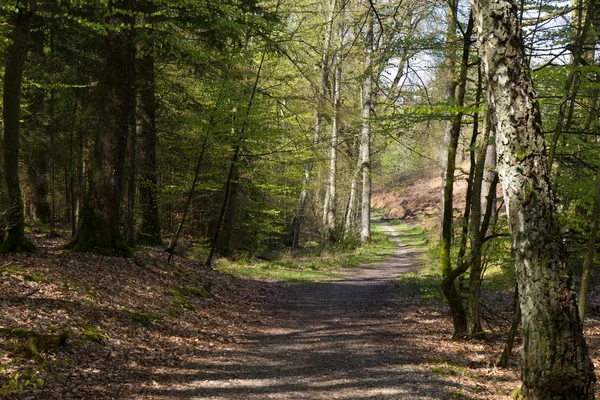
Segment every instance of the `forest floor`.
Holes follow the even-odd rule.
[[[187,398],[196,399],[461,399],[507,398],[518,385],[515,369],[500,370],[490,366],[495,349],[491,342],[456,343],[450,340],[451,330],[446,312],[437,301],[427,301],[407,295],[396,289],[396,277],[418,269],[419,249],[399,244],[397,252],[386,261],[347,271],[337,279],[329,282],[291,285],[263,305],[265,320],[250,327],[243,344],[225,349],[201,367],[192,364],[187,371],[182,371],[182,376],[193,376],[195,380],[167,389],[152,390],[144,394],[153,399]],[[399,240],[394,227],[383,223],[384,227],[395,240]]]
[[[420,248],[402,245],[388,261],[344,271],[336,280],[320,283],[279,283],[238,278],[203,267],[194,261],[178,257],[174,265],[166,265],[166,253],[148,248],[138,251],[135,260],[71,253],[63,249],[64,239],[50,239],[39,233],[31,237],[40,245],[37,253],[0,256],[0,398],[31,400],[78,399],[371,399],[506,399],[519,383],[514,361],[509,370],[499,370],[491,366],[501,344],[501,338],[466,343],[451,341],[451,326],[446,307],[436,298],[424,298],[408,286],[398,287],[397,277],[417,269]],[[69,336],[64,347],[52,340],[67,331]],[[387,227],[396,241],[397,230]]]
[[[51,239],[43,232],[29,233],[39,248],[34,254],[0,255],[0,399],[42,400],[99,399],[249,399],[511,399],[519,386],[519,338],[507,370],[493,366],[502,349],[511,314],[512,293],[494,277],[488,278],[483,301],[487,334],[482,340],[453,341],[449,310],[439,295],[439,276],[429,276],[421,258],[426,247],[409,226],[394,220],[379,221],[400,247],[388,260],[340,271],[334,279],[319,283],[289,283],[243,278],[212,270],[184,257],[176,257],[174,265],[166,264],[167,254],[160,249],[141,248],[134,259],[111,258],[90,254],[74,254],[63,249],[66,238]],[[585,333],[594,363],[600,368],[600,284],[597,280],[593,284]],[[59,343],[62,334],[69,335],[65,343]]]

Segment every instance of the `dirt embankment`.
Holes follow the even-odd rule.
[[[384,211],[384,218],[398,218],[410,223],[417,223],[429,230],[438,228],[442,190],[441,167],[431,167],[426,169],[415,171],[394,177],[391,185],[379,186],[374,188],[372,200],[373,207]],[[465,174],[458,169],[455,175],[454,196],[454,208],[462,211],[464,209],[467,186]]]

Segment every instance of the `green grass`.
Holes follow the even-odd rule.
[[[134,311],[129,311],[131,314],[132,320],[137,323],[146,327],[150,326],[154,323],[159,323],[162,321],[162,317],[159,315],[152,314],[148,313],[142,313]]]
[[[387,221],[397,232],[401,241],[405,246],[422,252],[420,266],[417,271],[403,275],[398,278],[395,285],[402,294],[427,299],[444,299],[441,290],[442,275],[440,261],[440,249],[438,241],[433,237],[431,233],[418,226],[412,226],[400,221]],[[515,273],[510,255],[510,242],[506,240],[495,240],[492,245],[485,246],[483,250],[485,270],[485,277],[483,283],[484,290],[493,291],[504,291],[514,289]],[[458,249],[453,246],[452,257],[454,267]],[[465,278],[468,279],[468,271]]]
[[[285,256],[275,261],[251,260],[241,260],[235,261],[224,259],[218,260],[215,266],[218,270],[238,276],[245,276],[250,278],[294,282],[317,282],[331,280],[337,278],[344,269],[355,268],[360,265],[380,262],[392,256],[397,248],[396,244],[392,241],[379,225],[372,223],[372,235],[370,243],[362,247],[335,247],[326,251],[319,255],[314,249],[314,247],[308,246],[306,253],[295,256]]]
[[[398,234],[400,239],[405,246],[410,247],[417,247],[425,250],[426,245],[430,242],[431,233],[425,230],[421,227],[417,225],[409,225],[404,222],[400,220],[385,221],[394,228]]]
[[[399,277],[396,281],[395,285],[398,291],[406,296],[411,296],[426,299],[434,299],[441,300],[442,296],[440,284],[442,278],[437,246],[431,238],[432,234],[421,227],[417,225],[409,225],[402,221],[398,220],[388,222],[396,231],[401,242],[407,247],[421,252],[420,265],[417,271],[405,274]]]

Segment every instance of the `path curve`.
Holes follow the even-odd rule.
[[[266,307],[270,323],[258,328],[237,351],[221,355],[207,369],[196,383],[196,389],[191,397],[198,400],[233,399],[253,400],[258,399],[434,399],[447,398],[440,391],[447,383],[424,367],[418,350],[410,344],[409,332],[401,325],[408,323],[403,317],[403,309],[394,290],[394,281],[399,275],[414,270],[417,266],[415,253],[401,245],[394,229],[384,223],[379,223],[399,245],[397,252],[385,262],[375,265],[365,266],[349,271],[338,280],[317,284],[295,285],[281,298]]]

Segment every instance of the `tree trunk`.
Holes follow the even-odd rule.
[[[349,196],[348,203],[345,216],[344,225],[344,237],[346,238],[350,237],[353,233],[355,224],[357,209],[357,201],[358,187],[360,175],[362,170],[361,155],[359,154],[356,167],[352,177]]]
[[[482,233],[484,236],[486,232],[481,232],[482,213],[487,211],[491,214],[492,207],[482,210],[482,194],[485,166],[485,162],[487,151],[487,145],[489,141],[490,130],[486,128],[481,141],[482,144],[477,153],[473,181],[471,211],[469,232],[471,245],[476,252],[474,259],[470,267],[471,269],[469,277],[469,293],[467,299],[467,334],[471,337],[475,337],[482,332],[482,328],[480,318],[480,303],[481,287],[483,276],[481,250],[483,243]],[[482,78],[481,67],[479,64],[478,69],[478,84],[476,96],[476,103],[479,103],[482,93]],[[473,128],[475,133],[478,129],[478,125],[479,113],[474,113],[475,122]],[[495,184],[487,189],[495,191]],[[491,193],[486,193],[486,195],[494,195]],[[486,218],[489,222],[490,215]]]
[[[342,71],[342,47],[344,31],[344,25],[340,15],[343,13],[343,4],[338,12],[340,20],[338,23],[338,35],[337,39],[338,43],[336,56],[334,93],[333,104],[334,102],[330,156],[329,176],[328,189],[328,206],[326,210],[325,232],[325,236],[328,241],[336,241],[336,189],[337,167],[337,155],[338,139],[340,128],[341,89]]]
[[[506,0],[473,0],[479,33],[478,38],[488,85],[488,104],[491,109],[498,139],[498,168],[504,192],[515,260],[522,315],[523,349],[522,376],[523,382],[522,391],[524,399],[593,399],[595,377],[578,316],[570,269],[566,264],[566,253],[560,233],[549,176],[548,162],[541,129],[541,117],[536,105],[531,78],[526,68],[516,3]]]
[[[485,129],[490,130],[486,153],[484,172],[484,176],[482,184],[482,190],[481,209],[483,213],[487,208],[487,194],[489,194],[492,183],[497,178],[496,161],[497,156],[496,151],[496,136],[490,120],[489,111],[486,114]],[[494,193],[490,200],[493,201],[491,221],[497,221],[496,193]],[[493,229],[495,223],[491,222],[489,229]],[[488,230],[487,234],[491,234]]]
[[[241,132],[239,141],[234,150],[225,184],[223,189],[224,197],[216,224],[215,231],[211,244],[209,255],[207,256],[206,265],[212,268],[212,262],[216,251],[222,224],[228,205],[229,199],[231,192],[231,185],[237,170],[237,165],[241,148],[241,143],[243,139],[243,132]]]
[[[137,143],[136,132],[136,124],[135,111],[130,114],[131,119],[130,128],[127,146],[127,162],[126,175],[127,197],[125,207],[125,231],[124,233],[126,244],[132,247],[135,245],[135,215],[136,193],[136,180],[136,166],[137,154],[136,147]]]
[[[511,354],[514,343],[515,338],[521,321],[521,313],[520,309],[518,291],[518,286],[515,289],[515,298],[513,310],[513,316],[504,349],[496,363],[496,367],[501,368],[506,368]]]
[[[36,247],[24,236],[24,207],[19,179],[20,104],[22,80],[29,39],[30,30],[33,13],[33,4],[28,3],[26,7],[20,9],[12,22],[14,26],[11,36],[12,43],[7,50],[3,87],[3,121],[4,131],[2,147],[5,178],[9,204],[9,208],[6,213],[7,233],[0,247],[0,253],[27,251],[32,251]]]
[[[373,9],[371,5],[367,13],[366,33],[366,38],[365,61],[366,66],[365,77],[363,83],[362,127],[360,150],[362,169],[361,217],[360,241],[364,246],[370,239],[371,234],[370,227],[371,197],[371,115],[373,111],[373,90],[372,86],[373,62],[374,27],[373,18]]]
[[[598,227],[600,216],[600,167],[599,165],[595,183],[595,193],[592,217],[586,254],[584,261],[582,278],[578,304],[579,310],[579,317],[583,325],[586,308],[587,296],[593,267],[598,229]]]
[[[234,233],[238,208],[240,187],[239,182],[239,169],[236,164],[232,164],[233,172],[229,193],[229,199],[223,222],[223,239],[220,247],[226,255],[231,255],[233,251],[233,245]]]
[[[446,39],[444,55],[444,68],[447,79],[445,86],[444,99],[448,104],[454,105],[456,98],[456,89],[458,82],[455,75],[456,59],[455,41],[457,43],[456,33],[458,0],[450,0],[448,4],[446,20]],[[440,241],[444,241],[445,230],[450,229],[452,232],[452,226],[446,224],[446,208],[452,210],[452,198],[448,201],[445,195],[448,172],[447,172],[449,156],[456,158],[456,151],[453,156],[450,148],[452,141],[452,121],[445,121],[444,132],[443,146],[441,158],[442,174],[442,189],[440,207]],[[454,176],[454,171],[452,171],[452,181]]]
[[[441,249],[441,260],[443,279],[442,288],[451,310],[454,330],[453,338],[462,338],[467,336],[467,317],[463,302],[455,281],[458,275],[454,276],[451,261],[451,251],[453,231],[453,194],[454,174],[456,163],[456,157],[462,122],[463,113],[459,112],[452,118],[450,132],[450,142],[448,146],[448,153],[443,190],[443,223]],[[457,106],[462,106],[464,102],[469,62],[469,55],[473,25],[472,17],[470,15],[468,26],[464,36],[460,75],[458,81],[458,91],[456,101]]]
[[[323,45],[323,51],[321,61],[321,75],[320,84],[317,89],[317,94],[318,102],[314,133],[312,141],[314,151],[320,140],[323,122],[323,116],[325,103],[329,81],[329,54],[331,42],[331,34],[335,9],[335,0],[330,0],[327,2],[329,7],[328,16],[325,27],[325,35]],[[308,192],[311,180],[312,171],[314,167],[315,160],[312,156],[306,163],[302,188],[300,194],[295,216],[292,222],[292,251],[298,246],[300,238],[301,228],[301,223],[306,211],[306,203],[308,196]]]
[[[130,124],[130,114],[134,108],[134,61],[135,53],[133,45],[133,17],[114,10],[131,10],[131,0],[109,0],[106,22],[109,27],[124,27],[117,30],[109,29],[105,40],[106,54],[102,87],[102,103],[100,128],[95,137],[94,160],[94,169],[91,173],[91,180],[81,218],[81,225],[76,236],[70,245],[75,251],[86,252],[95,250],[101,254],[108,255],[121,254],[127,256],[131,255],[131,250],[125,243],[120,231],[120,206],[122,195],[126,146]]]
[[[136,62],[138,76],[137,115],[137,137],[139,141],[139,153],[141,170],[139,186],[141,223],[138,229],[138,241],[148,245],[158,246],[162,245],[162,241],[159,211],[159,192],[157,170],[157,160],[156,107],[155,94],[154,59],[152,52],[152,43],[145,43]]]

